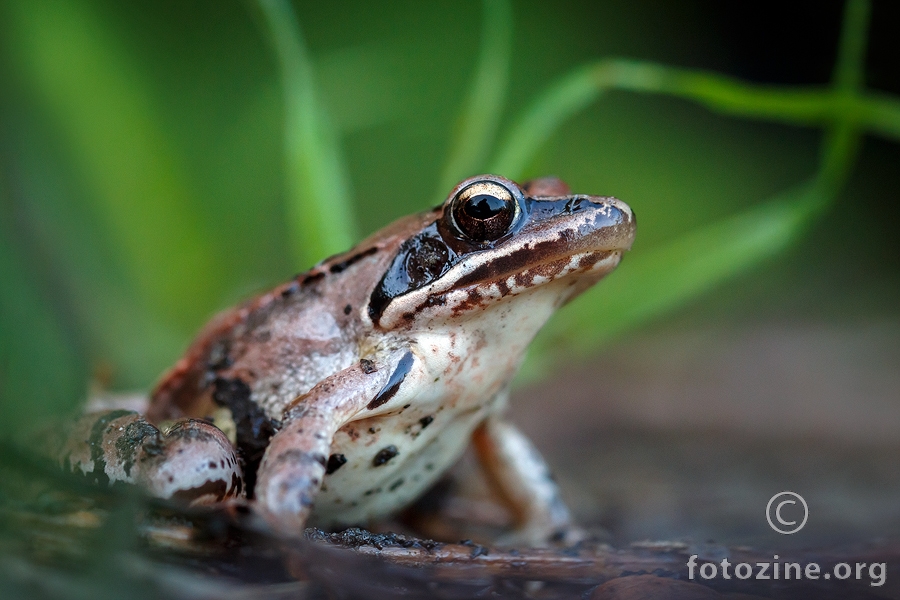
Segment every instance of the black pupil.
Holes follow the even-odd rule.
[[[475,219],[482,220],[486,220],[505,210],[507,202],[490,194],[479,194],[470,198],[465,205],[464,210],[467,215]]]

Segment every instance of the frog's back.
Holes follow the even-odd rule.
[[[230,408],[232,412],[257,411],[271,420],[280,420],[283,407],[309,390],[318,382],[358,360],[359,344],[372,325],[364,314],[375,282],[370,274],[383,272],[410,230],[418,230],[432,215],[425,213],[400,220],[346,253],[327,259],[311,270],[272,290],[215,317],[203,330],[182,358],[163,376],[152,395],[148,416],[152,422],[184,417],[208,417],[220,407]]]
[[[208,324],[178,363],[164,376],[154,391],[148,416],[154,421],[185,417],[207,417],[223,406],[235,413],[257,412],[271,420],[277,420],[286,404],[307,391],[320,380],[345,367],[354,360],[355,348],[347,341],[353,326],[349,315],[333,308],[323,296],[319,283],[323,277],[310,274],[298,278],[244,304],[221,313]]]

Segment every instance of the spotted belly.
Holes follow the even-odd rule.
[[[410,406],[396,414],[358,420],[345,425],[335,436],[326,476],[311,516],[311,524],[323,527],[362,525],[389,516],[412,502],[430,487],[465,451],[473,431],[489,412],[489,406],[476,406],[457,413],[440,409],[429,411]]]

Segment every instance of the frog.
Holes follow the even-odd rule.
[[[163,375],[140,410],[106,410],[81,417],[56,455],[63,466],[107,484],[123,482],[141,485],[152,495],[203,505],[244,499],[272,530],[284,536],[301,536],[308,525],[336,528],[378,522],[419,499],[471,446],[486,477],[514,515],[510,539],[533,545],[544,545],[576,529],[546,462],[527,438],[504,416],[511,384],[535,335],[556,311],[616,268],[633,243],[637,222],[630,206],[613,197],[572,194],[564,181],[548,176],[521,185],[498,175],[479,175],[460,182],[438,207],[397,220],[345,252],[323,260],[308,271],[211,319],[178,362]]]

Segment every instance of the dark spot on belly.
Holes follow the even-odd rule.
[[[372,463],[374,467],[382,466],[399,454],[398,448],[394,445],[389,445],[378,452],[373,458]]]
[[[389,491],[393,492],[403,484],[405,480],[402,478],[396,481],[389,486]]]
[[[434,419],[433,416],[424,416],[426,417],[422,417],[419,421],[421,425],[421,428],[424,429],[433,422]]]
[[[377,371],[374,361],[364,358],[359,360],[360,369],[366,374],[371,374]]]
[[[379,488],[370,489],[365,491],[363,495],[366,496],[370,496],[373,494],[377,493],[381,493],[382,490],[379,486]],[[351,504],[351,506],[355,506],[355,504]]]
[[[345,315],[350,315],[350,314],[352,311],[352,306],[349,304],[348,304],[344,307],[343,311]]]
[[[336,471],[347,462],[345,455],[337,453],[331,455],[328,460],[326,468],[326,475],[330,475]]]
[[[209,461],[208,466],[211,469],[217,469],[218,467],[217,463],[213,461]]]
[[[377,432],[376,428],[372,427],[371,426],[368,430],[369,433],[373,435],[377,433]]]
[[[213,398],[216,404],[230,409],[237,433],[237,447],[244,464],[244,475],[248,498],[252,498],[254,490],[258,468],[270,439],[275,431],[275,424],[258,405],[252,402],[250,389],[246,382],[238,378],[228,379],[219,377],[214,380]]]

